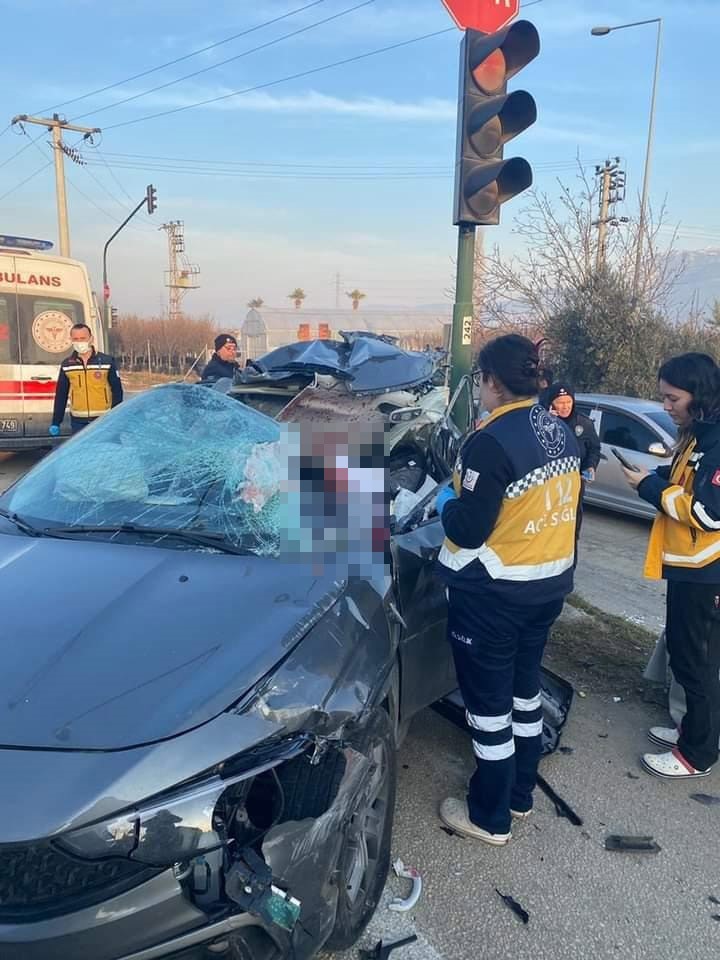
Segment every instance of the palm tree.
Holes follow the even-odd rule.
[[[361,300],[367,297],[367,294],[355,288],[354,290],[346,293],[347,296],[352,300],[353,310],[358,310],[359,306]]]
[[[252,309],[260,309],[264,304],[264,299],[260,297],[257,297],[250,300],[247,304],[248,307]]]
[[[288,298],[294,301],[294,305],[296,309],[299,309],[306,298],[306,293],[302,288],[296,287],[288,296]]]

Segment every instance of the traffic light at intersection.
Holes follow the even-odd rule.
[[[533,181],[532,169],[527,161],[521,158],[504,159],[504,145],[534,124],[537,118],[537,108],[533,97],[525,91],[507,92],[507,83],[539,54],[540,48],[539,34],[529,21],[517,21],[495,34],[484,34],[474,30],[466,30],[461,50],[454,211],[454,224],[499,225],[501,205],[529,188]]]
[[[157,208],[157,189],[152,185],[148,185],[146,189],[146,202],[148,215],[154,213]]]

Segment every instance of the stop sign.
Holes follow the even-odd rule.
[[[443,3],[450,13],[458,27],[463,30],[472,29],[487,33],[493,33],[503,28],[518,16],[520,8],[520,0],[443,0]]]

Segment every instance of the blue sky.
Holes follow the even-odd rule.
[[[297,284],[307,289],[309,306],[334,306],[336,273],[343,292],[358,284],[369,295],[363,306],[441,303],[451,278],[456,235],[451,218],[459,30],[384,54],[279,84],[277,79],[453,26],[440,0],[374,0],[351,12],[363,0],[322,0],[311,8],[167,68],[73,103],[69,101],[307,5],[311,0],[219,0],[205,6],[185,0],[7,0],[1,75],[7,117],[0,117],[0,130],[17,113],[36,113],[56,105],[69,119],[104,129],[99,149],[83,148],[86,167],[67,163],[73,255],[86,259],[98,280],[102,244],[150,181],[157,185],[159,208],[154,218],[139,219],[115,241],[110,257],[113,298],[121,310],[157,312],[164,301],[165,235],[157,229],[164,220],[185,220],[188,254],[201,267],[201,287],[185,299],[189,312],[212,312],[220,324],[237,325],[252,295],[276,305],[290,305],[285,295]],[[601,39],[589,37],[590,26],[665,16],[665,38],[651,197],[656,205],[667,196],[670,216],[681,225],[681,245],[691,248],[720,247],[720,215],[715,174],[719,159],[716,50],[720,49],[720,2],[703,0],[541,0],[524,13],[540,29],[542,55],[512,85],[529,89],[538,102],[539,120],[505,155],[523,155],[535,166],[537,186],[552,192],[559,176],[571,182],[576,153],[591,162],[620,154],[628,173],[628,216],[634,213],[641,181],[655,45],[654,27],[626,30]],[[7,130],[0,138],[0,231],[56,239],[53,168],[49,167],[19,186],[51,157],[42,128],[26,127],[38,143],[11,159],[28,141]],[[503,207],[503,226],[488,230],[487,242],[513,250],[512,215],[522,199]],[[265,88],[144,122],[130,121],[263,84]],[[125,103],[117,102],[200,70],[201,74]],[[305,27],[306,31],[243,57],[237,55]]]

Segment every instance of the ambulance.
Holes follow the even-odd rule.
[[[70,330],[73,324],[85,323],[92,329],[96,349],[104,352],[106,339],[97,303],[85,265],[79,261],[48,255],[52,242],[0,235],[0,451],[17,450],[51,446],[54,441],[48,435],[60,362],[71,351]],[[69,423],[63,422],[62,435],[69,435]]]

